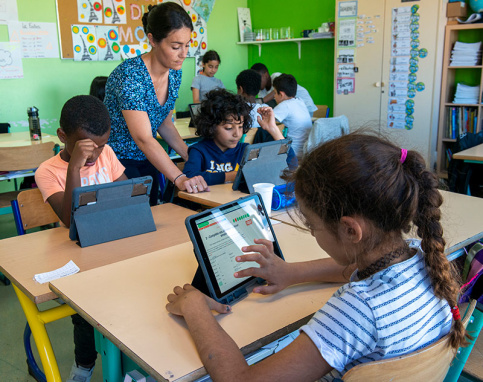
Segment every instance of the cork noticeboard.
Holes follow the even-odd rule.
[[[150,4],[154,5],[159,2],[156,0],[56,0],[59,34],[59,38],[61,45],[61,56],[65,59],[73,59],[74,55],[72,35],[72,25],[101,26],[118,27],[119,44],[122,46],[127,45],[135,45],[147,40],[142,25],[142,17]],[[84,14],[93,13],[97,14],[97,20],[90,22],[81,20],[80,16],[84,10]],[[78,11],[78,4],[86,9]]]

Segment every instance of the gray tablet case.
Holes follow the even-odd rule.
[[[149,202],[149,195],[152,184],[152,178],[148,176],[122,181],[75,188],[73,192],[72,201],[71,222],[69,236],[71,240],[78,240],[80,246],[85,247],[154,231],[156,229]]]
[[[240,165],[239,169],[232,187],[233,190],[237,190],[248,193],[254,193],[253,184],[260,183],[271,183],[276,186],[286,183],[280,177],[284,169],[288,168],[287,161],[288,152],[291,146],[291,139],[285,139],[283,140],[273,141],[250,145],[246,146]]]

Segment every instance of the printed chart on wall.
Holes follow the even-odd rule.
[[[423,59],[427,56],[428,52],[426,48],[420,48],[419,31],[420,20],[419,9],[419,5],[414,5],[410,7],[393,8],[391,18],[392,23],[391,28],[392,32],[391,47],[389,87],[388,116],[388,128],[404,129],[409,130],[413,129],[414,119],[415,100],[417,93],[425,89],[424,83],[417,80],[417,75],[419,68],[419,59]]]
[[[151,47],[142,25],[142,15],[148,11],[148,6],[163,2],[155,0],[146,0],[142,2],[135,0],[57,0],[57,7],[61,45],[62,58],[72,58],[76,61],[98,61],[117,60],[134,57],[149,51]],[[200,61],[199,57],[205,53],[208,47],[206,23],[211,13],[215,0],[188,0],[172,1],[184,7],[191,19],[194,27],[188,57],[195,57]],[[167,2],[172,0],[163,0]]]
[[[337,65],[336,88],[338,94],[347,94],[355,92],[355,78],[354,71],[356,39],[356,26],[358,1],[345,1],[338,4],[338,26],[337,57]]]

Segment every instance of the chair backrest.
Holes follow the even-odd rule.
[[[314,121],[312,128],[309,133],[307,140],[304,146],[304,154],[312,150],[320,144],[331,140],[340,137],[349,133],[349,123],[347,118],[344,114],[340,116],[331,118],[320,118]]]
[[[10,171],[27,170],[37,168],[40,164],[54,155],[54,150],[55,142],[45,142],[47,143],[30,144],[32,145],[13,147],[0,147],[0,171]]]
[[[0,133],[9,133],[10,131],[10,124],[8,123],[0,123]]]
[[[402,356],[378,361],[359,364],[345,373],[342,379],[345,382],[365,382],[369,381],[373,382],[392,381],[404,382],[425,381],[430,381],[434,382],[443,381],[447,373],[455,353],[454,349],[448,346],[449,334],[436,342],[418,351]]]
[[[61,220],[59,218],[49,204],[44,202],[40,189],[36,188],[20,192],[17,197],[18,211],[20,215],[20,221],[23,230],[34,228],[49,224],[57,223]]]
[[[251,128],[245,135],[243,143],[253,144],[254,139],[256,134],[258,130],[258,128]]]
[[[328,117],[330,108],[326,105],[316,105],[318,109],[315,112],[314,110],[313,117],[316,118],[326,118]]]

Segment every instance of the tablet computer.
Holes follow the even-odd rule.
[[[254,239],[266,239],[272,241],[275,254],[283,259],[283,256],[261,198],[259,194],[255,193],[215,208],[201,212],[186,219],[186,225],[199,266],[192,285],[219,302],[226,304],[232,304],[248,294],[247,288],[257,282],[264,281],[254,277],[242,278],[234,278],[233,273],[251,267],[258,267],[258,263],[252,262],[237,263],[235,257],[245,254],[241,251],[242,247],[254,244]]]
[[[72,195],[72,204],[69,236],[71,240],[77,240],[80,246],[84,247],[154,231],[156,228],[149,203],[149,196],[152,184],[151,176],[146,176],[117,182],[113,182],[75,188]]]
[[[280,177],[284,169],[288,167],[287,162],[288,152],[291,146],[291,140],[288,139],[259,143],[246,146],[245,150],[239,165],[239,168],[233,183],[232,189],[248,193],[254,193],[253,184],[260,183],[271,183],[276,186],[286,183]]]
[[[190,127],[196,127],[194,124],[194,120],[196,115],[198,114],[201,104],[202,103],[196,103],[192,104],[189,104],[190,119],[189,126]]]

